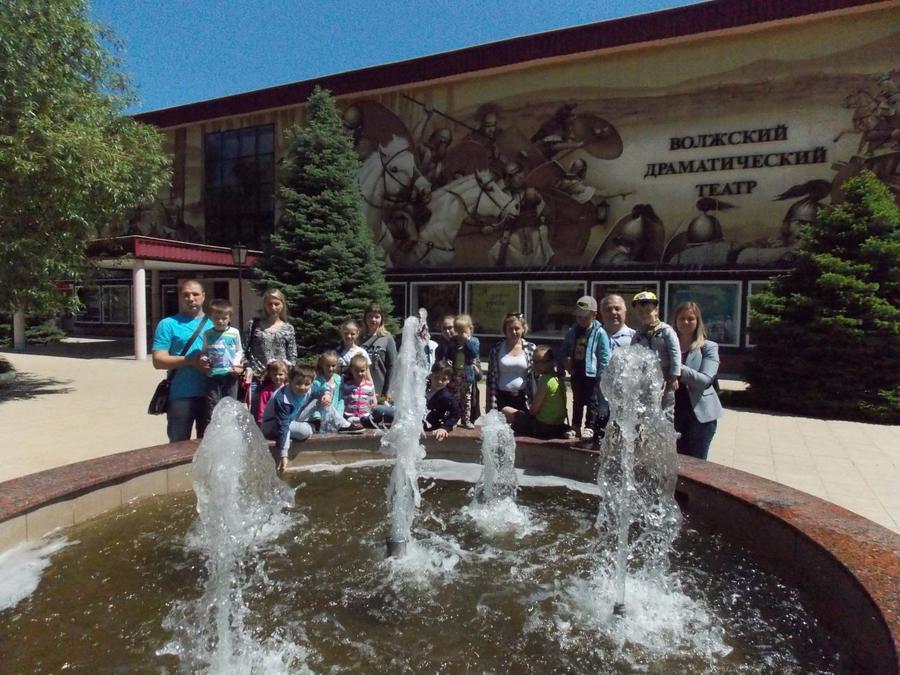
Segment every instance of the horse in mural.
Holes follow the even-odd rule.
[[[394,239],[384,221],[386,214],[409,203],[415,190],[423,194],[430,192],[430,184],[419,172],[416,165],[414,150],[407,139],[394,135],[387,144],[379,145],[377,151],[370,154],[362,164],[355,178],[363,200],[366,220],[372,232],[376,246],[382,251],[387,265],[392,266],[391,254],[395,247]]]
[[[455,256],[454,242],[464,222],[483,227],[499,225],[509,218],[518,216],[520,208],[519,199],[505,191],[505,183],[488,171],[479,171],[459,178],[433,192],[429,204],[431,216],[421,229],[416,240],[407,246],[395,249],[393,253],[394,262],[399,266],[410,267],[420,266],[435,267],[450,266]]]

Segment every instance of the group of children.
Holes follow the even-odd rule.
[[[351,319],[340,325],[341,342],[336,350],[321,353],[315,369],[276,360],[267,365],[260,392],[256,419],[266,437],[276,441],[275,456],[279,472],[284,469],[292,440],[305,440],[313,434],[373,427],[392,418],[391,398],[379,402],[369,370],[370,357],[357,343],[360,327]],[[585,440],[602,434],[606,423],[598,381],[610,357],[612,345],[597,317],[597,302],[592,296],[584,296],[575,307],[575,325],[568,331],[558,357],[549,345],[536,346],[533,357],[534,395],[527,411],[509,407],[501,409],[517,434],[547,438],[574,435],[567,422],[565,371],[570,373],[573,396],[573,425]],[[480,347],[470,315],[463,314],[443,318],[439,342],[428,341],[433,363],[426,395],[428,411],[423,427],[441,441],[458,425],[471,430],[479,414],[476,385],[481,378]],[[203,359],[208,362],[207,401],[210,411],[224,396],[238,397],[238,379],[244,367],[240,333],[230,325],[232,307],[228,301],[214,300],[210,305],[213,327],[203,333]],[[634,344],[644,344],[660,356],[666,387],[662,408],[670,413],[680,364],[680,352],[674,330],[658,319],[658,300],[651,292],[637,294],[633,303],[643,328],[633,337]]]

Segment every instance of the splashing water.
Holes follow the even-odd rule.
[[[423,423],[426,413],[426,401],[425,392],[428,370],[425,346],[427,339],[427,314],[424,309],[419,309],[419,316],[409,316],[404,323],[401,346],[393,376],[395,412],[394,422],[381,439],[381,450],[386,456],[394,457],[395,461],[387,491],[387,505],[390,528],[388,539],[388,553],[402,555],[408,542],[415,515],[421,501],[418,485],[417,464],[425,455],[425,450],[420,441],[423,431]]]
[[[187,672],[229,673],[234,672],[303,672],[306,652],[301,646],[285,642],[275,635],[268,638],[254,635],[247,598],[254,586],[270,584],[260,552],[291,525],[291,519],[282,509],[293,504],[293,490],[278,478],[266,441],[244,406],[230,398],[225,398],[214,409],[212,419],[193,461],[193,482],[197,500],[197,517],[186,543],[204,555],[207,573],[202,596],[192,601],[175,602],[163,626],[173,632],[173,638],[161,652],[175,654],[181,659],[180,670]]]
[[[493,409],[485,415],[481,432],[482,474],[475,488],[475,498],[479,503],[488,504],[504,499],[514,499],[517,491],[517,479],[514,465],[516,448],[514,434],[502,412]]]
[[[644,346],[616,349],[601,379],[601,389],[610,406],[610,418],[601,447],[601,463],[597,478],[601,493],[601,503],[596,522],[599,538],[597,550],[601,568],[613,570],[616,611],[624,610],[626,599],[626,580],[631,572],[640,571],[642,580],[653,580],[664,586],[673,542],[680,528],[681,514],[674,497],[677,474],[674,426],[664,417],[660,405],[663,387],[663,380],[658,356]]]
[[[484,416],[481,432],[482,472],[474,487],[474,498],[471,504],[463,508],[463,512],[472,519],[481,532],[489,536],[494,536],[513,533],[519,539],[536,530],[526,509],[517,505],[515,500],[518,487],[518,481],[515,465],[516,444],[513,432],[502,412],[493,409]]]

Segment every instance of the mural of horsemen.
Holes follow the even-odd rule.
[[[582,257],[591,228],[601,223],[612,195],[603,195],[586,181],[587,165],[583,159],[568,159],[576,150],[602,160],[614,160],[622,153],[622,141],[614,126],[594,113],[576,114],[577,103],[564,104],[529,137],[515,126],[500,128],[500,110],[494,105],[483,106],[472,123],[460,120],[409,97],[423,112],[411,133],[398,115],[375,101],[354,101],[343,113],[344,127],[352,137],[362,166],[357,177],[367,222],[389,267],[448,267],[460,264],[456,245],[460,238],[473,240],[483,266],[538,267],[554,264],[558,250],[571,257]],[[453,139],[462,129],[461,139],[453,145]]]
[[[377,100],[350,101],[343,113],[345,130],[350,134],[362,165],[357,178],[368,224],[389,268],[635,268],[671,266],[703,268],[790,266],[802,227],[814,222],[822,205],[841,201],[840,184],[864,168],[871,169],[900,195],[900,77],[896,70],[867,78],[835,105],[835,116],[850,120],[828,141],[850,150],[851,156],[828,163],[809,163],[809,172],[791,166],[780,183],[768,173],[756,189],[733,194],[699,184],[703,176],[653,181],[637,173],[647,165],[648,141],[636,135],[629,119],[607,118],[598,99],[556,101],[549,99],[485,102],[462,113],[450,112],[407,93],[397,96],[404,118]],[[665,149],[667,130],[657,147]],[[627,146],[620,128],[630,132]]]

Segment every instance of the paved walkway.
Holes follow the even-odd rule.
[[[147,362],[138,362],[128,355],[128,344],[85,341],[45,350],[43,354],[0,352],[19,371],[16,384],[0,387],[0,427],[4,430],[0,451],[0,481],[77,461],[166,442],[165,418],[145,414],[150,395],[163,374]],[[719,422],[709,460],[774,480],[828,500],[900,533],[900,428],[885,426],[756,413],[729,409]],[[723,387],[741,387],[741,383],[724,381]]]

